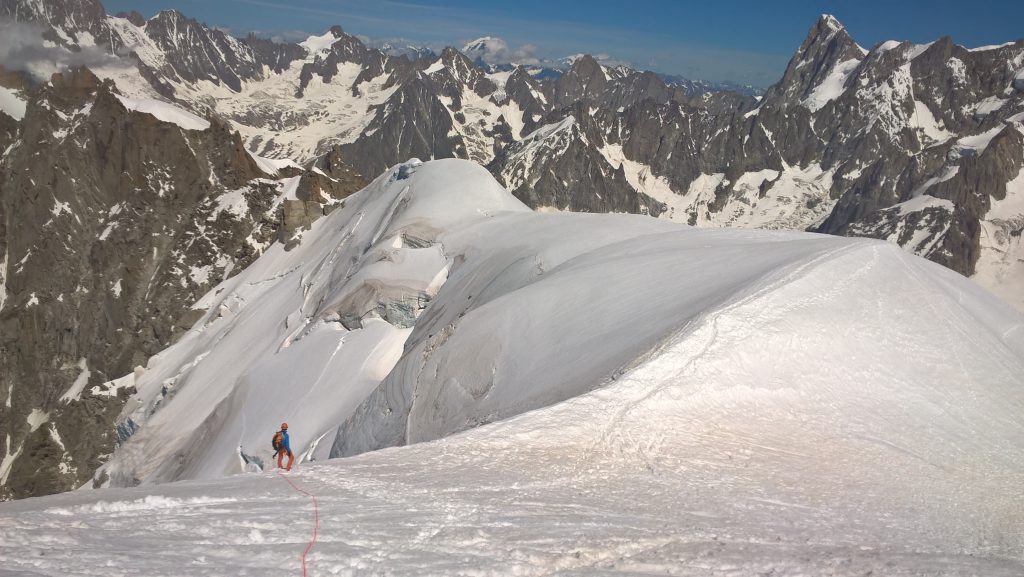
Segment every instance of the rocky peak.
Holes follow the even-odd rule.
[[[440,101],[438,84],[432,79],[417,73],[397,88],[378,110],[385,112],[375,117],[356,141],[342,145],[342,150],[348,162],[363,175],[377,175],[402,159],[415,158],[466,158],[468,154],[464,139],[455,134],[453,122],[456,115]]]
[[[658,74],[647,71],[641,72],[624,67],[618,67],[617,78],[613,78],[608,84],[603,102],[607,106],[614,109],[630,106],[647,98],[659,103],[664,103],[674,99],[681,99],[685,97],[683,91],[670,89]]]
[[[826,13],[821,15],[815,24],[815,28],[820,30],[825,29],[837,32],[841,31],[845,32],[845,28],[835,16]]]
[[[288,69],[293,62],[307,56],[305,51],[300,45],[289,43],[278,43],[271,40],[258,37],[254,34],[250,33],[242,42],[252,50],[259,62],[266,65],[276,73],[280,73]]]
[[[179,11],[171,9],[162,10],[146,22],[145,26],[149,32],[156,32],[165,31],[169,29],[174,30],[178,28],[187,29],[191,27],[200,27],[201,25],[197,20],[187,17]],[[149,35],[154,36],[154,34]]]
[[[330,32],[334,35],[336,39],[331,48],[332,53],[336,55],[341,62],[352,62],[361,63],[364,58],[370,51],[363,42],[356,37],[347,33],[339,26],[335,25],[330,28]]]
[[[603,68],[593,56],[589,54],[584,54],[574,60],[567,74],[573,74],[581,78],[590,78],[598,74],[605,76]]]
[[[78,95],[90,94],[103,83],[98,77],[87,68],[83,67],[74,67],[66,72],[53,74],[51,78],[50,84],[54,90],[66,98]]]
[[[227,121],[215,116],[211,116],[209,130],[212,134],[212,139],[220,144],[212,149],[209,158],[212,166],[218,174],[218,180],[224,186],[231,189],[237,189],[242,187],[247,183],[259,177],[263,174],[253,157],[246,151],[245,146],[240,134]]]
[[[7,17],[19,22],[33,22],[50,29],[43,35],[49,40],[63,46],[76,50],[81,48],[83,32],[91,35],[95,38],[102,36],[106,16],[106,12],[99,0],[0,0],[0,17]]]
[[[569,110],[569,115],[559,120],[556,113],[545,119],[545,124],[521,140],[507,146],[489,167],[497,179],[520,200],[532,207],[546,207],[577,212],[621,212],[658,214],[664,209],[659,203],[632,188],[626,178],[622,165],[611,166],[599,150],[601,140],[595,124],[589,117],[589,105],[580,101]]]
[[[131,10],[130,12],[120,12],[115,16],[117,17],[126,19],[134,25],[139,27],[143,27],[145,25],[146,21],[145,17],[135,10]]]
[[[325,83],[330,83],[337,74],[339,65],[348,62],[363,64],[369,63],[375,64],[374,76],[384,69],[381,52],[369,48],[354,36],[348,34],[339,26],[335,25],[330,28],[328,33],[335,38],[326,49],[322,47],[315,52],[307,53],[307,61],[303,66],[300,77],[300,85],[296,95],[302,97],[307,86],[314,76],[320,76]],[[306,50],[310,50],[310,45],[304,44]]]
[[[505,84],[505,92],[510,99],[518,103],[522,107],[528,106],[532,103],[539,103],[538,99],[543,97],[543,86],[534,78],[521,66],[517,66],[509,76]]]
[[[17,21],[45,23],[71,30],[87,30],[92,28],[106,17],[106,12],[99,0],[0,0],[0,15],[9,16]]]
[[[507,99],[516,103],[523,112],[523,126],[519,133],[514,135],[517,138],[533,131],[547,111],[547,105],[542,86],[521,66],[517,66],[507,79],[504,88],[504,92]]]
[[[584,55],[575,59],[569,70],[559,77],[554,84],[553,92],[554,102],[559,106],[565,106],[581,100],[591,100],[603,90],[608,80],[601,65],[590,55]]]
[[[445,67],[450,71],[455,79],[462,83],[470,86],[474,85],[483,76],[483,72],[465,55],[453,47],[446,47],[441,53],[440,58]]]
[[[825,14],[821,16],[810,29],[805,39],[790,61],[782,80],[767,92],[764,99],[769,102],[783,98],[791,103],[806,98],[812,90],[832,74],[838,64],[862,60],[866,53],[850,36],[844,27],[833,16]]]
[[[637,74],[635,84],[643,89],[647,91],[658,91],[667,88],[660,76],[653,72],[647,71],[642,71]]]
[[[438,93],[453,100],[453,110],[457,111],[461,109],[463,91],[467,89],[482,97],[486,97],[492,94],[497,90],[497,86],[485,76],[484,72],[459,51],[451,47],[447,47],[442,52],[438,61],[433,64],[434,68],[430,74],[425,77],[437,88]],[[422,61],[420,68],[427,63]],[[436,67],[437,63],[441,63],[441,67]]]
[[[145,24],[145,32],[164,53],[167,62],[181,80],[192,83],[202,80],[209,80],[215,83],[223,83],[236,92],[241,91],[241,81],[262,77],[262,67],[248,47],[244,44],[216,29],[212,29],[193,19],[189,18],[174,10],[164,10]]]
[[[523,66],[517,65],[513,70],[506,82],[507,84],[512,83],[521,83],[533,86],[539,89],[540,85]]]

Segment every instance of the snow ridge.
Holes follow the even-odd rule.
[[[12,524],[0,524],[0,552],[8,570],[56,574],[84,566],[161,576],[186,572],[275,573],[295,569],[302,544],[279,520],[308,515],[308,497],[268,489],[266,436],[287,419],[301,462],[290,478],[317,499],[318,545],[308,560],[315,572],[380,571],[401,575],[559,571],[632,574],[672,571],[685,564],[750,575],[767,569],[806,574],[951,574],[1018,575],[1024,566],[1019,489],[1024,472],[1024,317],[962,277],[884,242],[794,232],[700,229],[634,215],[542,214],[527,211],[481,168],[465,161],[447,160],[396,166],[311,228],[290,252],[274,246],[244,272],[213,289],[203,302],[208,312],[179,343],[157,356],[137,382],[136,406],[124,415],[142,425],[105,468],[113,484],[143,485],[0,504]],[[921,196],[900,208],[908,213],[926,210],[940,200]],[[132,555],[110,556],[127,530],[133,537]],[[323,457],[410,444],[327,462]],[[429,294],[422,309],[401,294]],[[46,414],[35,414],[32,426],[45,426]],[[768,175],[749,174],[745,187]],[[152,486],[173,479],[206,479]]]

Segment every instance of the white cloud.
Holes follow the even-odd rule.
[[[0,63],[7,69],[24,71],[41,80],[48,80],[52,74],[77,66],[130,66],[127,62],[96,47],[85,46],[78,52],[73,52],[43,38],[44,28],[35,24],[21,22],[1,21],[0,28]]]
[[[542,62],[536,55],[537,47],[531,44],[526,44],[516,48],[510,48],[506,41],[497,37],[483,37],[467,43],[463,49],[464,54],[472,60],[479,60],[491,65],[504,64],[518,64],[537,65]]]

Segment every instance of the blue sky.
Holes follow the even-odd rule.
[[[311,33],[321,33],[332,24],[339,24],[348,32],[373,38],[403,38],[431,46],[460,45],[467,40],[486,35],[502,37],[512,49],[522,48],[540,58],[555,58],[582,52],[604,55],[662,72],[715,81],[735,81],[764,87],[776,81],[819,14],[834,13],[860,45],[869,47],[883,40],[896,39],[924,43],[946,34],[967,47],[996,44],[1024,37],[1024,0],[977,0],[969,4],[959,0],[845,0],[841,1],[781,0],[699,2],[642,0],[614,1],[517,0],[513,2],[488,2],[481,0],[165,0],[103,0],[109,13],[135,9],[148,18],[162,9],[173,8],[209,24],[224,27],[241,36],[250,31],[292,39]]]

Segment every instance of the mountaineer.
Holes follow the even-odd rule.
[[[287,423],[282,423],[281,429],[274,434],[272,444],[277,457],[277,467],[282,469],[282,461],[284,456],[288,455],[288,462],[286,468],[287,472],[291,470],[293,464],[294,458],[290,445]]]

